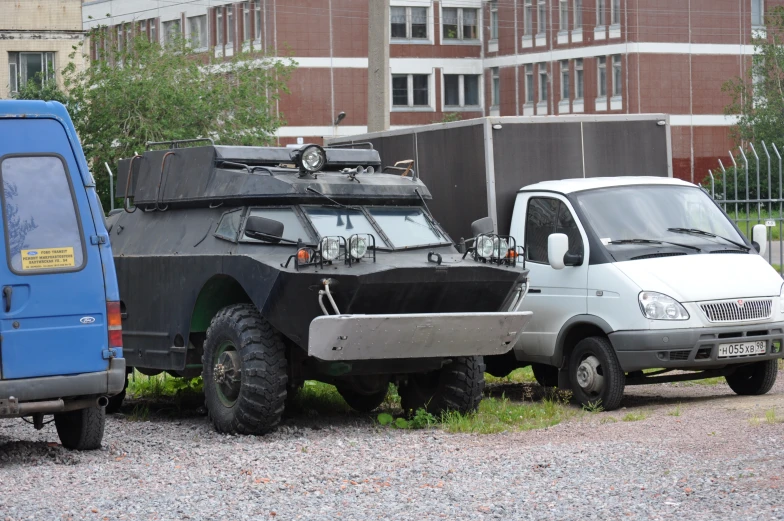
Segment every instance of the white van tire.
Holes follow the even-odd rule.
[[[61,413],[54,414],[55,426],[62,446],[71,450],[95,450],[101,447],[105,424],[105,411],[103,407],[93,407]]]
[[[620,406],[625,386],[625,375],[618,361],[613,348],[608,339],[604,337],[595,336],[583,339],[575,347],[571,354],[569,362],[569,376],[574,398],[582,405],[599,406],[608,411],[616,409]]]
[[[732,374],[725,377],[730,388],[738,395],[762,395],[767,393],[774,385],[777,377],[778,369],[778,360],[774,359],[754,363],[740,367]]]

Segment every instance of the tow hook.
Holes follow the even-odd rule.
[[[318,297],[319,305],[324,315],[330,315],[323,301],[323,297],[326,296],[329,301],[336,316],[341,314],[338,308],[330,291],[330,284],[337,284],[337,282],[332,279],[327,278],[322,280],[321,282],[325,288],[323,290],[319,290]]]

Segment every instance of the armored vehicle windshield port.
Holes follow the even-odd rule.
[[[471,239],[462,254],[428,211],[426,201],[432,197],[409,161],[382,170],[378,153],[369,146],[354,148],[193,146],[171,141],[164,150],[152,150],[120,162],[117,196],[125,199],[124,208],[109,216],[111,239],[121,292],[126,363],[146,374],[167,373],[187,378],[203,375],[208,414],[218,432],[262,434],[277,426],[287,399],[308,379],[333,383],[349,405],[359,411],[370,411],[382,404],[390,383],[397,383],[403,409],[409,411],[424,407],[436,414],[449,408],[465,412],[476,410],[484,389],[484,356],[509,352],[531,315],[518,310],[527,290],[526,271],[518,262],[514,238],[495,235],[491,230]]]

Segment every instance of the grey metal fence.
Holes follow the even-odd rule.
[[[739,148],[736,154],[729,150],[729,157],[732,165],[726,168],[720,159],[718,169],[709,170],[710,192],[714,199],[737,225],[747,238],[751,238],[752,227],[757,224],[765,224],[768,232],[769,247],[765,254],[766,259],[783,275],[784,242],[784,209],[782,155],[774,143],[769,146],[762,141],[759,148],[750,143],[747,149]]]

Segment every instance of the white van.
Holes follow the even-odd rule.
[[[725,376],[730,387],[738,394],[754,395],[767,393],[775,383],[784,334],[784,280],[760,255],[766,248],[766,226],[755,225],[750,243],[706,192],[693,184],[670,178],[622,177],[548,181],[525,187],[517,192],[510,232],[524,248],[526,266],[530,271],[530,290],[522,307],[534,315],[514,350],[514,360],[488,360],[488,370],[531,364],[540,383],[571,389],[578,401],[612,410],[620,405],[625,385]]]

